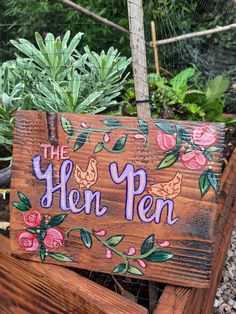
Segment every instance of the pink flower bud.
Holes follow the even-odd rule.
[[[86,129],[90,127],[90,124],[88,124],[84,122],[82,122],[81,125],[81,127]]]
[[[104,142],[107,143],[110,141],[110,137],[108,133],[105,133],[103,139]]]
[[[112,259],[112,251],[110,249],[106,248],[106,258],[108,259]]]
[[[169,241],[165,241],[163,242],[159,243],[161,242],[157,242],[158,245],[165,248],[170,246],[170,242]]]
[[[134,247],[130,247],[128,251],[127,255],[131,256],[135,254],[136,253],[136,249]]]
[[[106,230],[102,229],[97,231],[93,230],[93,233],[98,236],[105,236],[107,232]]]
[[[146,137],[144,135],[140,134],[135,134],[134,138],[135,136],[135,139],[144,139],[145,143],[146,141]]]
[[[141,267],[146,268],[147,266],[145,262],[143,260],[137,259],[137,261]]]

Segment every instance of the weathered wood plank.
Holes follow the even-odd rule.
[[[236,167],[236,149],[235,149],[222,175],[221,186],[221,195],[219,204],[218,219],[216,229],[217,234],[216,241],[216,249],[214,259],[213,270],[210,287],[209,289],[192,289],[170,286],[166,286],[154,313],[157,314],[185,313],[198,314],[198,313],[205,314],[211,314],[217,289],[222,275],[222,270],[225,262],[234,224],[236,217],[236,175],[235,171]],[[176,309],[171,305],[178,303],[178,307]],[[184,294],[184,298],[180,297]]]
[[[216,193],[213,188],[217,189],[221,172],[224,137],[224,124],[212,124],[206,125],[202,123],[146,119],[145,121],[134,118],[63,114],[54,115],[56,126],[49,127],[45,113],[20,111],[17,114],[13,158],[13,173],[11,189],[11,232],[12,250],[15,255],[28,259],[66,265],[110,273],[114,273],[192,287],[208,287],[211,275],[212,258],[214,249],[214,230],[218,209]],[[55,158],[64,148],[69,159]],[[76,229],[68,235],[68,230],[75,227]],[[205,196],[200,195],[200,186]],[[49,147],[49,143],[54,144],[53,148]]]
[[[190,288],[179,287],[168,285],[164,290],[164,291],[153,314],[181,314],[185,313],[185,309],[187,305],[188,300],[192,297],[192,290],[195,290]],[[190,312],[188,312],[192,314],[194,313]]]
[[[211,289],[207,289],[204,295],[204,299],[205,301],[202,308],[202,314],[211,314],[213,306],[217,289],[222,276],[222,272],[225,262],[227,256],[227,252],[229,247],[232,234],[236,218],[236,157],[236,149],[235,149],[225,170],[222,182],[222,191],[226,195],[223,209],[219,212],[218,227],[218,232],[217,236],[216,249],[214,259],[213,270],[210,288]],[[232,171],[228,171],[229,168]],[[220,228],[221,225],[224,228]]]
[[[10,255],[10,240],[0,234],[0,313],[5,314],[25,314],[30,313],[40,314],[44,313],[57,314],[76,314],[80,313],[87,314],[124,314],[131,313],[143,314],[148,312],[145,308],[132,302],[113,292],[81,276],[70,270],[56,265],[42,264],[18,259]]]

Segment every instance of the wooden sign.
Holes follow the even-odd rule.
[[[13,172],[11,186],[11,246],[13,254],[26,259],[64,265],[113,274],[129,276],[194,287],[208,287],[211,271],[214,246],[214,228],[217,215],[217,195],[219,184],[224,137],[224,125],[220,124],[159,120],[143,120],[135,118],[66,114],[48,114],[40,112],[20,111],[16,113],[16,123],[13,156]]]

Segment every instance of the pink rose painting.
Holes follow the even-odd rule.
[[[205,125],[193,127],[192,136],[191,135],[193,143],[198,145],[202,147],[208,147],[214,145],[218,140],[218,138],[216,130],[214,127],[215,126],[205,124]]]
[[[212,187],[216,193],[219,189],[218,177],[212,168],[213,162],[213,153],[218,150],[217,146],[212,145],[217,145],[218,139],[217,131],[214,124],[193,125],[192,129],[187,129],[175,123],[171,124],[166,122],[157,122],[153,122],[158,129],[156,133],[156,139],[158,147],[165,152],[165,155],[158,165],[156,169],[164,169],[173,165],[180,160],[185,168],[194,171],[201,172],[199,179],[199,186],[202,198]]]
[[[190,169],[191,170],[197,170],[204,169],[207,163],[207,159],[201,151],[197,150],[193,150],[193,151],[182,154],[181,157],[182,162],[186,168]]]
[[[44,243],[47,248],[54,249],[59,249],[64,244],[64,240],[63,236],[61,232],[54,228],[49,228],[47,231],[47,233],[44,239]]]
[[[18,237],[19,243],[21,248],[25,250],[30,252],[34,252],[39,250],[39,246],[40,246],[36,235],[30,232],[26,231],[21,231]]]
[[[36,210],[31,210],[30,212],[24,215],[24,222],[26,226],[31,227],[37,227],[41,224],[42,218],[41,214]]]
[[[160,130],[158,130],[156,134],[156,137],[157,143],[161,149],[161,150],[166,151],[172,150],[172,149],[176,148],[176,135],[169,134],[164,132]]]
[[[18,233],[18,240],[20,248],[25,251],[39,255],[41,261],[45,261],[46,257],[48,256],[57,261],[64,262],[72,262],[73,260],[69,257],[61,253],[55,252],[64,246],[64,237],[61,231],[54,227],[58,226],[63,223],[67,216],[63,214],[61,215],[55,215],[51,217],[47,215],[43,215],[37,210],[32,208],[31,202],[25,194],[21,192],[18,192],[18,196],[20,201],[12,202],[12,205],[24,213],[23,218],[25,229]]]

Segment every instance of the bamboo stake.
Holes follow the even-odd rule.
[[[130,42],[132,53],[132,59],[133,71],[135,90],[135,95],[137,106],[137,114],[139,118],[143,119],[151,117],[151,113],[149,101],[149,91],[147,70],[146,49],[143,18],[144,16],[143,9],[142,0],[128,0],[129,27],[130,31]]]
[[[183,40],[190,39],[196,37],[204,36],[226,31],[231,30],[236,28],[236,23],[225,26],[221,27],[221,26],[211,29],[204,31],[190,33],[167,39],[159,40],[157,41],[157,45],[163,45],[172,43]],[[149,43],[150,45],[153,43]]]
[[[129,32],[128,30],[113,22],[105,18],[99,16],[83,7],[78,4],[74,3],[73,1],[67,0],[55,0],[53,1],[59,2],[80,12],[84,14],[94,20],[98,22],[114,28],[124,33],[129,34]]]
[[[156,73],[158,75],[160,75],[159,61],[158,50],[157,41],[157,37],[155,23],[153,20],[151,23],[152,42],[152,44],[154,52],[154,57]]]

